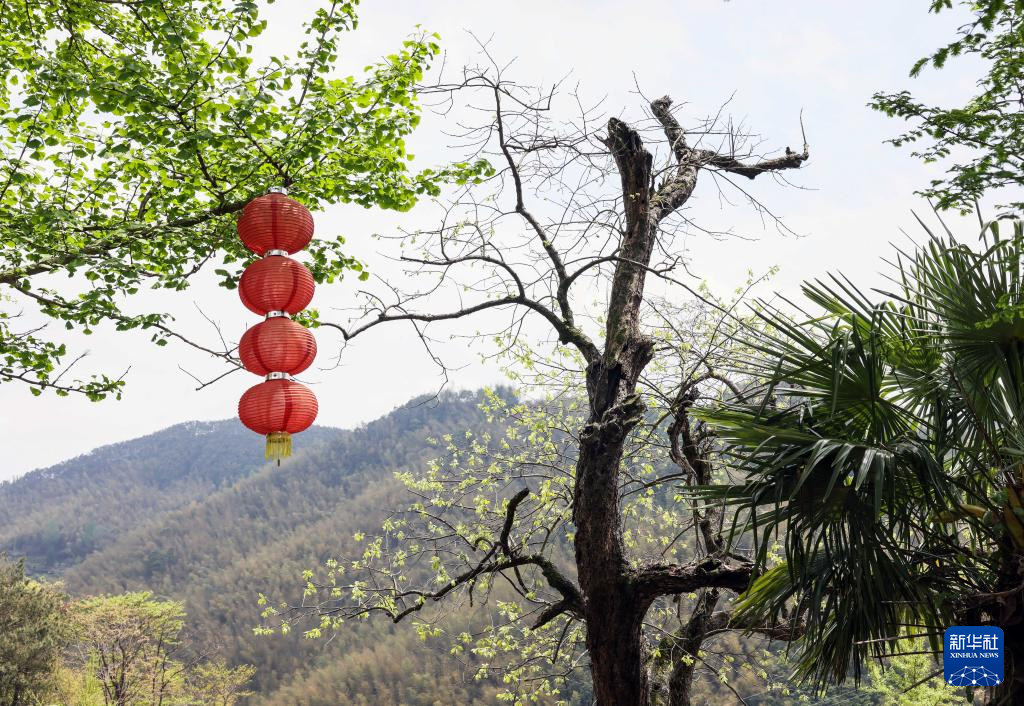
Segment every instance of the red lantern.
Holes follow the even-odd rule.
[[[315,339],[310,331],[301,325],[283,316],[270,318],[252,327],[243,335],[239,344],[239,356],[245,368],[252,373],[264,376],[272,372],[280,372],[296,375],[307,369],[313,362],[317,349]]]
[[[238,222],[238,233],[246,247],[264,258],[249,265],[241,277],[239,291],[243,304],[253,312],[267,317],[265,321],[249,329],[239,342],[239,356],[246,369],[268,379],[245,392],[239,403],[239,416],[245,426],[266,437],[266,457],[278,460],[291,455],[291,435],[305,430],[314,422],[318,409],[317,400],[312,391],[288,377],[308,369],[316,354],[316,344],[312,333],[287,317],[302,310],[311,302],[314,286],[312,275],[303,265],[285,256],[306,247],[314,233],[312,215],[300,203],[286,196],[283,189],[275,188],[247,204]]]
[[[245,208],[237,224],[238,233],[245,246],[261,257],[271,250],[282,250],[292,254],[306,247],[312,238],[314,226],[311,214],[302,204],[280,192],[272,192],[251,201]]]
[[[294,315],[308,306],[312,298],[314,290],[314,280],[308,269],[300,263],[290,258],[282,256],[268,256],[249,265],[243,273],[239,283],[239,293],[242,303],[250,310],[260,315],[265,315],[271,311],[283,311]]]
[[[317,416],[318,404],[314,393],[307,387],[297,382],[283,378],[268,380],[256,385],[245,392],[239,401],[238,412],[242,423],[251,430],[267,437],[267,458],[279,459],[291,455],[291,435],[309,429]]]

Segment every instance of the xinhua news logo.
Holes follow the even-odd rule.
[[[955,686],[971,686],[988,687],[1000,684],[1004,678],[1004,633],[999,627],[971,626],[967,627],[950,627],[944,633],[944,676],[946,683]]]

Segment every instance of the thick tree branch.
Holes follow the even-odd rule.
[[[422,609],[428,601],[438,602],[460,587],[470,584],[480,576],[531,565],[536,566],[551,588],[560,593],[561,599],[543,610],[534,624],[535,629],[566,613],[582,618],[583,599],[579,590],[548,558],[540,554],[518,555],[516,549],[510,543],[510,536],[515,524],[515,515],[520,505],[530,494],[529,488],[523,488],[510,498],[506,508],[504,521],[498,539],[476,565],[455,577],[441,588],[433,592],[411,591],[398,592],[395,597],[400,600],[404,598],[415,598],[416,602],[401,610],[389,614],[394,623],[398,623],[409,615]],[[504,558],[494,558],[500,553]]]
[[[672,102],[671,97],[665,96],[650,103],[652,111],[662,125],[678,164],[675,174],[664,182],[653,198],[651,217],[655,223],[659,222],[682,206],[691,196],[696,186],[700,163],[692,158],[692,153],[686,141],[684,131],[670,110]]]
[[[414,603],[399,611],[389,612],[394,623],[398,623],[410,615],[421,610],[429,602],[438,602],[457,589],[471,583],[480,576],[492,574],[522,566],[533,564],[532,557],[517,557],[482,562],[453,578],[440,589],[432,592],[414,591],[403,591],[395,595],[396,599],[416,598]]]
[[[546,625],[558,617],[564,614],[574,614],[575,617],[581,617],[578,606],[574,608],[570,602],[565,600],[561,600],[549,606],[541,612],[531,625],[531,629],[536,630]]]
[[[509,544],[509,539],[511,531],[514,525],[515,515],[519,505],[528,497],[530,492],[528,488],[523,488],[510,499],[506,511],[506,516],[497,546],[508,556],[513,556],[513,551]]]
[[[725,379],[710,372],[684,383],[671,406],[672,420],[667,430],[670,443],[669,454],[671,459],[688,477],[690,483],[699,486],[710,484],[712,477],[712,466],[708,459],[708,449],[701,447],[692,430],[689,411],[699,396],[698,384],[709,379]],[[725,545],[720,528],[723,512],[721,504],[709,505],[693,500],[693,517],[703,537],[707,554],[714,556],[724,553]]]
[[[604,365],[609,368],[621,364],[619,357],[626,347],[640,342],[639,321],[640,306],[643,300],[646,268],[649,264],[654,242],[650,219],[650,205],[653,157],[645,148],[639,134],[625,123],[612,117],[608,122],[608,132],[606,143],[616,163],[620,176],[625,225],[619,248],[620,259],[615,268],[607,310],[606,343],[604,354]],[[637,357],[638,362],[644,358],[640,368],[649,361],[649,354]]]
[[[661,596],[693,592],[702,588],[726,588],[739,593],[747,588],[753,574],[753,564],[746,562],[730,562],[724,559],[710,557],[700,562],[681,565],[677,564],[654,564],[641,568],[633,581],[638,595],[646,604]]]
[[[570,612],[578,617],[582,617],[583,611],[583,598],[577,586],[567,577],[549,560],[545,557],[540,555],[534,555],[532,563],[538,567],[550,586],[562,595],[561,603],[564,612]]]
[[[752,164],[746,164],[734,157],[719,154],[709,151],[701,151],[700,156],[703,163],[724,171],[753,179],[764,173],[800,168],[809,157],[808,147],[805,143],[803,152],[793,152],[788,148],[783,156],[759,161]]]
[[[746,163],[733,155],[725,155],[712,150],[690,148],[686,141],[685,132],[671,111],[672,100],[668,95],[651,102],[652,112],[661,124],[678,164],[675,174],[664,182],[652,199],[652,216],[656,221],[660,221],[682,206],[691,196],[696,185],[699,170],[708,167],[753,179],[760,174],[800,168],[809,158],[809,148],[805,135],[802,152],[794,152],[787,147],[783,156]]]
[[[668,680],[669,694],[669,706],[692,706],[692,690],[694,674],[701,648],[708,636],[709,624],[721,593],[715,588],[703,593],[697,600],[687,624],[673,636],[670,654],[672,665]]]

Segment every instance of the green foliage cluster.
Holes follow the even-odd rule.
[[[0,554],[0,703],[10,706],[33,706],[53,690],[54,676],[62,651],[70,639],[72,630],[66,614],[63,595],[52,586],[36,582],[25,576],[23,563],[10,563]]]
[[[872,684],[867,691],[882,696],[881,706],[965,706],[969,703],[965,698],[963,692],[945,684],[941,677],[935,677],[936,663],[932,655],[925,654],[929,649],[926,641],[918,639],[906,641],[903,646],[908,654],[888,662],[884,668],[873,662],[869,668]]]
[[[939,106],[923,102],[907,90],[892,93],[878,92],[873,97],[871,106],[890,116],[902,119],[912,124],[908,131],[890,141],[895,145],[913,145],[915,155],[928,163],[948,163],[945,177],[935,179],[920,193],[934,200],[938,208],[970,212],[982,196],[1006,187],[1012,188],[1010,207],[1018,211],[1024,204],[1017,192],[1024,183],[1024,113],[1019,109],[1024,96],[1024,5],[1021,0],[984,0],[958,3],[973,14],[972,21],[961,27],[957,38],[914,64],[910,75],[916,77],[928,66],[939,69],[955,58],[979,59],[986,72],[977,80],[977,93],[961,105]],[[931,0],[930,9],[935,13],[954,8],[953,0]]]
[[[262,65],[251,57],[267,25],[255,0],[135,0],[131,2],[37,0],[0,3],[0,243],[0,282],[15,298],[0,294],[0,382],[26,382],[36,394],[49,387],[61,394],[80,391],[95,400],[120,391],[124,381],[104,374],[82,382],[63,379],[60,367],[68,354],[65,343],[44,337],[34,323],[18,323],[23,303],[34,302],[43,316],[88,334],[105,322],[119,330],[146,329],[158,345],[179,336],[166,313],[132,311],[126,300],[145,287],[182,291],[207,263],[225,263],[217,272],[224,286],[233,287],[241,264],[251,256],[234,235],[234,217],[246,202],[273,184],[284,185],[309,206],[341,202],[403,210],[447,179],[465,180],[488,168],[484,163],[410,172],[405,140],[420,120],[413,89],[439,50],[435,35],[418,34],[356,77],[337,75],[342,37],[357,26],[356,2],[335,0],[310,12],[302,42],[288,55],[277,53]],[[315,240],[308,249],[316,281],[329,282],[363,266],[344,253],[342,237]]]
[[[69,657],[58,676],[57,701],[62,706],[204,706],[208,704],[232,706],[249,693],[244,688],[255,672],[248,664],[230,669],[222,659],[208,659],[182,637],[186,615],[180,603],[155,599],[148,591],[88,598],[71,604],[71,619],[76,630]]]

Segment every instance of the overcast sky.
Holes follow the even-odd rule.
[[[546,85],[568,74],[583,96],[603,102],[609,113],[636,119],[644,108],[636,86],[650,97],[668,94],[684,105],[682,117],[697,120],[733,96],[728,110],[775,148],[800,147],[799,115],[802,109],[812,158],[794,180],[802,189],[758,183],[756,192],[799,237],[763,228],[755,213],[722,205],[709,182],[698,186],[692,217],[718,227],[733,227],[753,239],[718,241],[693,235],[684,244],[695,269],[720,292],[737,285],[748,268],[781,267],[772,287],[790,293],[803,280],[838,268],[854,278],[876,279],[890,242],[902,240],[901,228],[917,234],[911,210],[927,212],[927,206],[912,193],[936,173],[884,142],[902,127],[865,107],[873,91],[907,88],[942,103],[960,99],[970,90],[974,66],[955,65],[912,82],[906,74],[914,60],[949,39],[963,14],[927,15],[925,0],[840,2],[801,1],[637,0],[627,3],[592,0],[520,0],[514,4],[462,0],[364,0],[359,29],[343,41],[342,71],[356,73],[367,61],[393,50],[417,24],[441,34],[448,67],[477,61],[475,37],[489,39],[491,52],[502,60],[516,59],[508,74],[521,83]],[[203,373],[217,368],[180,346],[151,347],[144,335],[105,331],[70,341],[90,353],[81,370],[130,371],[124,400],[96,403],[47,395],[37,398],[17,384],[0,386],[5,456],[1,480],[87,452],[97,446],[140,436],[188,419],[225,419],[234,415],[238,397],[255,379],[241,372],[199,392],[178,366]],[[438,389],[437,371],[411,340],[407,328],[386,327],[354,341],[337,366],[307,374],[322,403],[319,423],[347,428],[373,419],[418,394]],[[400,276],[375,256],[378,246],[369,236],[434,223],[436,211],[428,204],[400,216],[345,206],[315,213],[318,234],[345,235],[354,252],[384,276]],[[145,295],[142,303],[175,312],[181,325],[200,338],[215,335],[194,311],[197,303],[234,341],[252,320],[233,294],[200,281],[192,291],[158,296]],[[455,387],[469,388],[500,381],[500,372],[459,343],[446,350],[462,368],[452,377]],[[301,40],[295,31],[296,9],[313,3],[279,2],[271,8],[271,27],[262,41],[281,54]],[[444,120],[429,117],[411,144],[421,167],[445,162]],[[314,304],[325,309],[351,301],[353,282],[319,290]],[[323,351],[320,363],[330,365],[330,351]],[[972,220],[957,224],[969,233]]]

